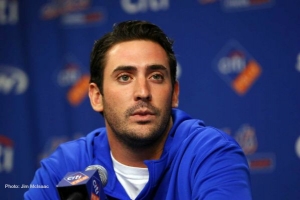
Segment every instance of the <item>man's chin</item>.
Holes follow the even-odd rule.
[[[137,149],[150,147],[157,144],[163,138],[162,135],[164,134],[156,131],[156,132],[151,131],[149,128],[142,127],[138,127],[140,128],[130,130],[130,133],[119,135],[118,137],[121,142],[127,146],[132,149]]]

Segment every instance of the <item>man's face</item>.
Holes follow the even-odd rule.
[[[107,53],[107,62],[104,70],[103,91],[101,91],[101,101],[102,107],[98,111],[102,111],[105,119],[107,131],[113,137],[129,146],[134,148],[152,144],[157,141],[169,130],[171,123],[171,107],[177,107],[178,101],[178,82],[172,90],[172,88],[168,58],[163,48],[158,44],[151,41],[139,40],[125,42],[119,43],[112,47]]]

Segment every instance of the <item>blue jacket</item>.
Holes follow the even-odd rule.
[[[148,166],[149,174],[149,180],[145,187],[136,199],[156,199],[160,200],[165,199],[172,200],[179,199],[183,200],[194,199],[210,199],[214,200],[231,199],[244,200],[251,199],[250,181],[247,161],[240,147],[231,137],[219,130],[212,127],[206,127],[201,120],[193,119],[181,110],[174,109],[172,113],[174,122],[169,134],[160,160],[145,160],[145,164]],[[29,189],[24,196],[25,199],[37,199],[41,200],[46,199],[59,199],[56,189],[58,182],[65,176],[67,172],[84,171],[87,166],[95,164],[102,165],[108,171],[108,184],[103,188],[108,198],[112,197],[116,199],[130,199],[117,179],[113,169],[109,145],[105,128],[99,128],[82,138],[62,144],[58,148],[51,156],[41,161],[41,167],[37,170],[34,178],[31,184],[48,185],[50,188],[42,189]]]

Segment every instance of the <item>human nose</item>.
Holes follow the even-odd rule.
[[[149,84],[146,79],[147,78],[141,78],[137,80],[135,86],[135,91],[134,98],[136,101],[138,100],[142,100],[146,101],[145,100],[149,101],[153,98],[152,97]]]

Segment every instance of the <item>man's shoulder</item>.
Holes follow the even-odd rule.
[[[88,150],[89,148],[87,149],[85,148],[93,146],[93,140],[100,135],[102,135],[104,131],[104,128],[98,128],[89,133],[85,136],[72,140],[62,143],[58,146],[57,150],[70,151],[70,150],[75,151],[79,151]]]
[[[235,146],[239,148],[239,146],[235,139],[227,133],[222,130],[215,127],[209,126],[202,126],[204,127],[193,128],[195,129],[191,130],[192,138],[193,136],[195,141],[199,146],[199,143],[203,145],[201,146],[207,146],[205,145],[210,144],[209,146],[211,147],[216,146],[214,147],[227,146]]]
[[[193,118],[182,121],[181,123],[177,124],[176,130],[174,130],[174,136],[175,140],[180,140],[186,144],[188,144],[189,147],[196,146],[199,151],[200,151],[204,148],[212,149],[216,148],[225,147],[225,148],[230,146],[233,147],[233,145],[236,149],[240,148],[238,143],[236,142],[234,138],[222,130],[215,127],[209,126],[204,125],[203,121],[196,119],[191,119]]]
[[[173,130],[171,130],[171,135],[178,135],[176,136],[182,135],[182,137],[186,138],[191,137],[195,137],[201,140],[218,140],[221,142],[231,142],[235,143],[235,140],[228,134],[222,130],[212,126],[206,126],[203,120],[198,119],[190,117],[189,115],[182,111],[177,109],[175,112],[176,119],[173,128]]]
[[[47,158],[42,161],[42,163],[46,163],[50,164],[57,163],[66,163],[66,165],[72,165],[76,166],[80,163],[77,162],[83,163],[83,164],[91,162],[93,158],[93,153],[94,139],[97,137],[104,137],[105,132],[105,128],[98,128],[83,137],[60,144],[54,152]]]

